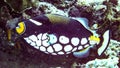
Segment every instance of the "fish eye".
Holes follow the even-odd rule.
[[[19,35],[20,34],[24,33],[25,29],[25,25],[24,22],[20,22],[18,25],[18,27],[16,27],[16,31]]]

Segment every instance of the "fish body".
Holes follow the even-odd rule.
[[[100,55],[102,54],[107,47],[108,43],[109,43],[109,30],[104,33],[101,37],[97,37],[91,32],[87,26],[88,25],[83,24],[83,23],[87,23],[87,21],[85,21],[85,19],[80,18],[80,21],[77,19],[70,18],[62,16],[49,14],[45,14],[47,15],[41,15],[31,19],[29,19],[19,22],[17,27],[15,28],[16,32],[22,36],[26,42],[35,48],[47,54],[56,55],[65,55],[70,54],[72,53],[75,57],[82,58],[89,56],[90,52],[90,49],[96,47],[94,46],[98,47],[97,50],[97,54]],[[108,37],[107,39],[104,38],[105,36]],[[107,42],[105,45],[105,41]],[[101,49],[98,48],[102,47],[101,48]],[[83,19],[83,22],[82,21]]]

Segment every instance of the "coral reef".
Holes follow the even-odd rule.
[[[111,39],[110,42],[110,43],[106,51],[105,50],[105,54],[109,57],[107,59],[103,58],[105,59],[97,59],[90,61],[86,63],[86,68],[101,68],[99,67],[106,68],[119,68],[119,66],[118,66],[120,58],[119,59],[120,55],[119,56],[120,48],[120,42],[116,41]]]
[[[103,59],[96,59],[92,61],[90,61],[86,64],[86,68],[120,68],[116,65],[120,62],[119,61],[117,57],[113,58]]]
[[[110,40],[110,43],[106,51],[105,50],[105,54],[112,58],[113,57],[120,57],[119,52],[120,54],[120,42],[119,42],[115,40]]]
[[[17,44],[16,40],[18,37],[19,36],[14,33],[12,33],[13,38],[11,40],[15,42],[8,42],[7,38],[7,34],[5,26],[6,22],[11,20],[12,19],[17,18],[21,18],[28,19],[35,16],[42,14],[57,14],[62,15],[68,17],[84,17],[88,18],[89,22],[90,28],[97,31],[98,33],[102,34],[106,29],[110,29],[111,31],[111,38],[110,43],[104,54],[108,57],[106,59],[104,56],[100,58],[97,58],[94,60],[89,61],[85,64],[76,64],[76,62],[72,65],[73,67],[71,68],[78,68],[76,67],[87,68],[119,68],[120,66],[120,41],[120,17],[120,0],[113,0],[115,1],[109,0],[72,0],[74,1],[68,0],[15,0],[17,1],[11,0],[2,0],[0,3],[0,54],[3,54],[1,55],[0,56],[0,60],[4,63],[0,62],[0,67],[2,68],[2,66],[7,66],[7,65],[4,64],[9,64],[8,66],[10,66],[14,68],[20,66],[21,63],[22,65],[22,67],[26,67],[29,68],[31,65],[31,68],[39,68],[39,67],[43,68],[47,68],[50,66],[42,61],[41,60],[45,58],[41,52],[40,55],[35,55],[39,53],[38,52],[28,48],[29,49],[23,50],[19,50],[19,46],[12,47],[8,45],[23,45],[25,46],[21,40],[17,41],[21,44]],[[64,57],[66,58],[59,59],[59,61],[56,59],[58,58],[53,58],[52,57],[53,61],[60,63],[60,62],[64,62],[61,64],[66,64],[69,62],[72,63],[74,59],[69,60],[71,61],[66,60],[67,59],[71,57]],[[47,59],[45,60],[49,63],[53,62],[47,60],[52,58],[50,57],[46,57]],[[60,66],[51,66],[51,68],[59,67],[60,68]],[[39,61],[37,56],[40,56],[41,54]],[[14,59],[18,59],[17,61]],[[11,56],[11,53],[13,55]],[[66,61],[68,62],[66,63],[65,61]],[[7,2],[2,2],[5,1]],[[25,63],[24,65],[23,63]],[[15,63],[15,67],[14,65]],[[4,4],[5,3],[7,4]],[[26,51],[27,50],[29,51]],[[30,62],[31,61],[33,62]]]
[[[37,9],[41,9],[40,8],[44,11],[45,14],[57,14],[65,16],[69,17],[68,16],[67,12],[62,11],[64,10],[56,9],[58,8],[53,5],[49,3],[45,2],[39,2],[37,6],[36,5]]]

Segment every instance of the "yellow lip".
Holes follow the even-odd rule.
[[[93,42],[99,43],[100,42],[100,38],[95,36],[90,36],[89,39],[91,41],[95,41]]]

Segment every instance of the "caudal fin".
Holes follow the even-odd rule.
[[[105,32],[102,36],[103,39],[102,40],[101,46],[99,47],[97,52],[99,56],[105,51],[108,46],[110,39],[110,31],[108,30],[106,31]]]

